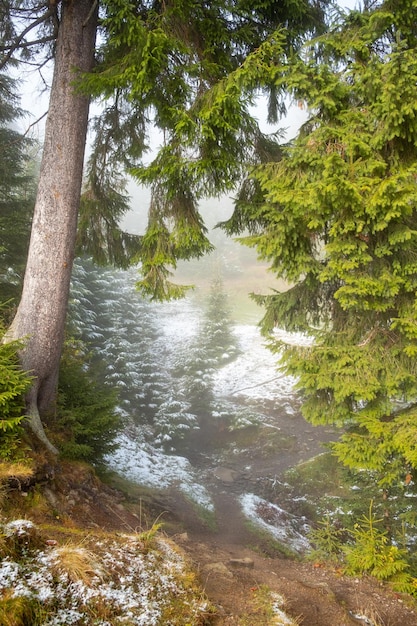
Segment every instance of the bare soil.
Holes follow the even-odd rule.
[[[86,528],[100,528],[131,532],[142,528],[146,519],[155,521],[161,514],[166,524],[166,531],[183,550],[195,566],[206,594],[217,607],[217,614],[210,623],[216,626],[236,625],[247,626],[268,625],[268,619],[254,600],[257,590],[264,585],[285,598],[287,612],[298,619],[303,626],[349,626],[353,624],[369,624],[373,626],[417,626],[417,605],[411,598],[392,592],[389,587],[369,578],[348,578],[336,569],[330,569],[316,564],[289,559],[268,552],[268,546],[253,537],[241,520],[235,506],[226,493],[219,492],[222,515],[215,530],[201,522],[192,506],[178,500],[178,493],[167,494],[157,499],[149,495],[130,494],[129,499],[120,492],[101,483],[88,467],[70,465],[63,465],[52,473],[42,489],[51,507],[39,512],[39,522]],[[17,493],[14,498],[22,498],[22,494]],[[233,563],[238,558],[241,564]]]
[[[347,578],[334,571],[309,564],[278,558],[264,557],[249,549],[233,544],[219,544],[208,541],[203,543],[191,540],[182,545],[199,569],[202,582],[208,597],[218,606],[219,613],[212,623],[218,625],[261,624],[253,598],[254,593],[262,584],[285,598],[285,606],[287,613],[297,618],[302,626],[346,626],[358,623],[389,626],[411,626],[417,624],[417,613],[408,600],[392,593],[389,589],[368,578],[360,579]],[[254,567],[231,565],[235,559],[250,559]],[[369,621],[361,620],[359,616],[367,617]]]
[[[201,581],[209,598],[219,608],[219,614],[212,623],[218,625],[266,625],[269,621],[263,621],[254,600],[254,595],[259,587],[265,586],[285,599],[286,612],[295,618],[304,626],[348,626],[352,624],[367,624],[373,626],[417,626],[417,604],[407,596],[394,593],[388,586],[368,577],[362,578],[345,577],[337,568],[330,569],[318,563],[306,562],[281,556],[265,536],[258,536],[249,530],[229,493],[225,492],[216,497],[217,527],[213,530],[203,527],[183,503],[178,518],[187,528],[187,532],[173,535],[177,542],[191,558],[200,574]]]

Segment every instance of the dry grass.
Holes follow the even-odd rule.
[[[34,472],[32,467],[22,462],[0,462],[0,509],[3,509],[7,495],[8,485],[12,480],[20,488],[21,483],[26,481],[32,477]]]
[[[369,626],[389,626],[383,619],[376,608],[372,607],[373,608],[367,608],[363,610],[356,611],[353,617],[359,621],[359,620],[363,623]]]
[[[32,477],[34,473],[33,468],[22,462],[16,462],[12,463],[0,462],[0,483],[4,483],[11,479],[15,479],[17,481],[23,481],[27,480]]]
[[[51,571],[54,576],[67,578],[72,582],[76,582],[80,581],[87,585],[91,584],[92,580],[96,578],[103,579],[105,574],[104,569],[98,560],[96,555],[82,546],[68,544],[59,547],[53,550],[50,556],[52,565]]]
[[[11,591],[7,591],[1,601],[0,606],[0,622],[1,626],[26,626],[30,624],[40,623],[48,616],[39,602],[26,596],[13,596]]]
[[[77,613],[82,613],[82,622],[89,625],[105,622],[114,626],[134,624],[138,615],[160,614],[161,623],[203,625],[213,610],[203,593],[194,572],[184,559],[161,533],[161,525],[157,519],[147,531],[134,529],[127,535],[98,528],[66,527],[63,522],[59,496],[73,482],[94,485],[94,475],[77,466],[70,482],[60,474],[54,486],[53,495],[57,494],[57,507],[55,512],[53,498],[46,498],[40,486],[29,490],[7,489],[8,477],[24,477],[32,475],[27,465],[0,463],[0,490],[2,481],[7,494],[7,505],[2,512],[3,522],[0,526],[0,566],[2,581],[0,597],[0,626],[40,626],[46,623],[75,623]],[[61,492],[55,487],[59,479],[63,482]]]
[[[301,622],[299,618],[290,617],[286,612],[287,608],[285,598],[271,591],[265,584],[253,589],[253,595],[249,613],[242,615],[239,623],[243,626],[299,626]]]
[[[195,574],[177,547],[158,533],[158,525],[154,524],[148,533],[124,534],[92,530],[81,539],[76,532],[61,528],[54,534],[49,532],[53,527],[39,529],[42,533],[42,545],[39,550],[29,545],[17,557],[11,569],[5,560],[0,568],[4,583],[0,596],[0,626],[40,626],[47,623],[77,623],[81,612],[84,625],[103,623],[118,626],[138,623],[137,618],[144,615],[151,617],[158,613],[162,624],[203,626],[214,609],[205,597]],[[10,532],[20,540],[27,541],[33,531],[28,520],[16,520],[4,526],[5,536],[11,542]],[[68,536],[66,545],[58,541],[61,534]]]
[[[0,525],[0,556],[3,557],[7,556],[15,560],[19,560],[25,557],[28,551],[40,549],[44,544],[43,538],[37,527],[29,520],[24,519],[20,519]]]

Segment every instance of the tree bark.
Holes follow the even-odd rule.
[[[27,397],[29,425],[35,433],[52,452],[57,452],[45,435],[40,416],[50,409],[55,400],[60,359],[62,350],[71,274],[74,255],[78,212],[80,199],[89,107],[89,98],[77,92],[74,87],[77,71],[89,71],[93,67],[97,21],[97,0],[62,0],[62,19],[59,27],[54,72],[45,131],[45,139],[26,270],[21,299],[16,315],[7,334],[10,339],[24,339],[25,345],[21,352],[21,365],[34,376],[34,383]]]

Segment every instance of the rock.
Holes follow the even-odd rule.
[[[44,490],[44,494],[47,500],[52,507],[57,508],[58,506],[58,501],[57,497],[49,487],[45,487]]]
[[[218,467],[213,472],[215,477],[219,480],[226,483],[233,483],[239,474],[235,471],[229,468],[222,467]]]
[[[71,489],[68,493],[66,497],[67,497],[67,501],[74,501],[74,503],[80,500],[80,496],[78,492],[74,489]]]
[[[254,566],[254,561],[247,557],[243,557],[245,558],[234,558],[229,560],[229,564],[235,567],[240,567],[253,568]]]
[[[219,562],[211,563],[205,565],[202,570],[207,576],[213,574],[227,578],[232,579],[233,575],[223,563]]]

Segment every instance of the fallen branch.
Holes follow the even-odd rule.
[[[262,386],[279,379],[282,376],[277,376],[273,378],[247,387],[236,390],[231,393],[231,395],[234,395],[242,392],[247,390]]]

